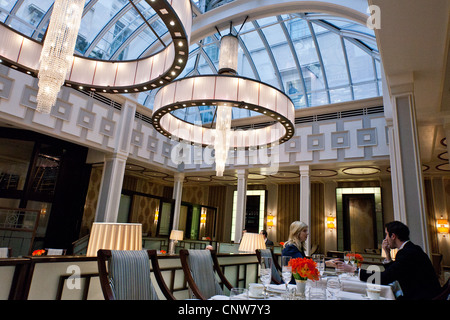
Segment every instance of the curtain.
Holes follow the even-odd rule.
[[[215,207],[217,208],[216,225],[216,241],[224,241],[224,236],[226,223],[225,218],[226,218],[225,209],[227,190],[226,186],[216,186],[209,188],[208,202],[208,206]],[[218,229],[217,226],[222,226]]]
[[[277,242],[284,242],[288,240],[290,223],[299,220],[300,212],[300,184],[280,184],[278,187],[277,223]],[[311,242],[311,247],[317,244],[318,248],[317,252],[323,253],[325,241],[324,226],[324,185],[321,183],[313,183],[311,185],[311,224],[309,227],[309,235]]]

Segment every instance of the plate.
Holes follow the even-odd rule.
[[[264,299],[264,294],[258,295],[254,295],[250,293],[249,294],[249,298],[256,299]]]

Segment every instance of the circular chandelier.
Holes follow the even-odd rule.
[[[21,34],[9,27],[0,23],[0,59],[2,64],[35,77],[42,73],[49,72],[54,79],[52,91],[54,95],[59,93],[61,84],[83,91],[115,94],[120,93],[130,93],[149,90],[163,86],[173,80],[183,71],[188,59],[189,40],[192,22],[192,10],[190,0],[178,0],[174,1],[162,0],[145,0],[152,8],[166,27],[171,39],[165,42],[160,37],[161,49],[153,54],[138,59],[122,61],[109,61],[74,55],[72,50],[66,51],[67,42],[58,40],[57,34],[66,33],[72,33],[76,36],[81,17],[76,23],[68,20],[73,16],[61,13],[68,9],[64,9],[57,12],[51,17],[44,44]],[[41,52],[45,54],[44,45],[52,52],[64,51],[63,55],[56,57],[61,62],[65,59],[70,59],[70,63],[66,64],[52,62],[52,57],[47,55],[42,57],[47,62],[41,64]],[[77,3],[82,12],[84,1],[55,0],[72,6]],[[130,2],[140,15],[143,15],[134,4]],[[50,112],[48,105],[42,112]],[[59,23],[52,23],[52,19],[56,20],[58,17]],[[147,27],[152,28],[146,20]],[[50,85],[52,80],[47,81]],[[46,66],[47,70],[43,70]]]
[[[283,92],[271,86],[258,81],[242,77],[226,75],[205,75],[185,78],[173,82],[161,88],[155,96],[152,119],[154,127],[163,135],[176,140],[180,139],[188,142],[193,145],[200,145],[204,147],[215,144],[216,129],[185,121],[173,115],[173,111],[206,105],[213,106],[223,106],[230,110],[234,107],[253,111],[270,118],[270,125],[256,129],[231,131],[231,137],[230,148],[270,147],[287,141],[294,135],[294,124],[295,112],[293,103]]]
[[[216,175],[222,177],[230,148],[231,149],[245,149],[261,147],[270,147],[285,142],[294,136],[295,107],[289,97],[283,92],[267,84],[252,79],[241,77],[236,75],[238,51],[238,41],[237,36],[232,35],[230,29],[230,34],[220,38],[219,75],[211,75],[195,76],[177,80],[161,88],[155,95],[152,119],[154,127],[162,134],[174,140],[182,140],[194,145],[213,146],[215,151]],[[269,118],[269,124],[265,127],[246,130],[232,130],[232,108],[241,108],[258,113]],[[215,127],[206,127],[201,123],[192,123],[182,120],[175,115],[175,111],[207,105],[215,107]]]

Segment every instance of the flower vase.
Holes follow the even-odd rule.
[[[300,297],[305,297],[305,293],[307,280],[297,280],[296,278],[296,287],[297,295],[302,296]]]

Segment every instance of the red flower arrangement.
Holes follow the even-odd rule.
[[[160,250],[161,255],[162,254],[166,254],[166,251],[164,250]]]
[[[317,268],[316,264],[312,259],[304,258],[294,258],[289,261],[289,264],[292,268],[292,272],[294,279],[299,280],[311,280],[315,281],[319,280],[320,276],[320,272]]]
[[[280,242],[278,243],[282,246],[284,246],[285,243],[284,242]]]
[[[40,250],[36,250],[32,252],[32,256],[41,256],[45,254],[45,250],[41,249]]]
[[[355,253],[350,253],[346,255],[352,263],[356,264],[358,268],[362,266],[361,265],[364,260],[362,256],[362,255]]]

